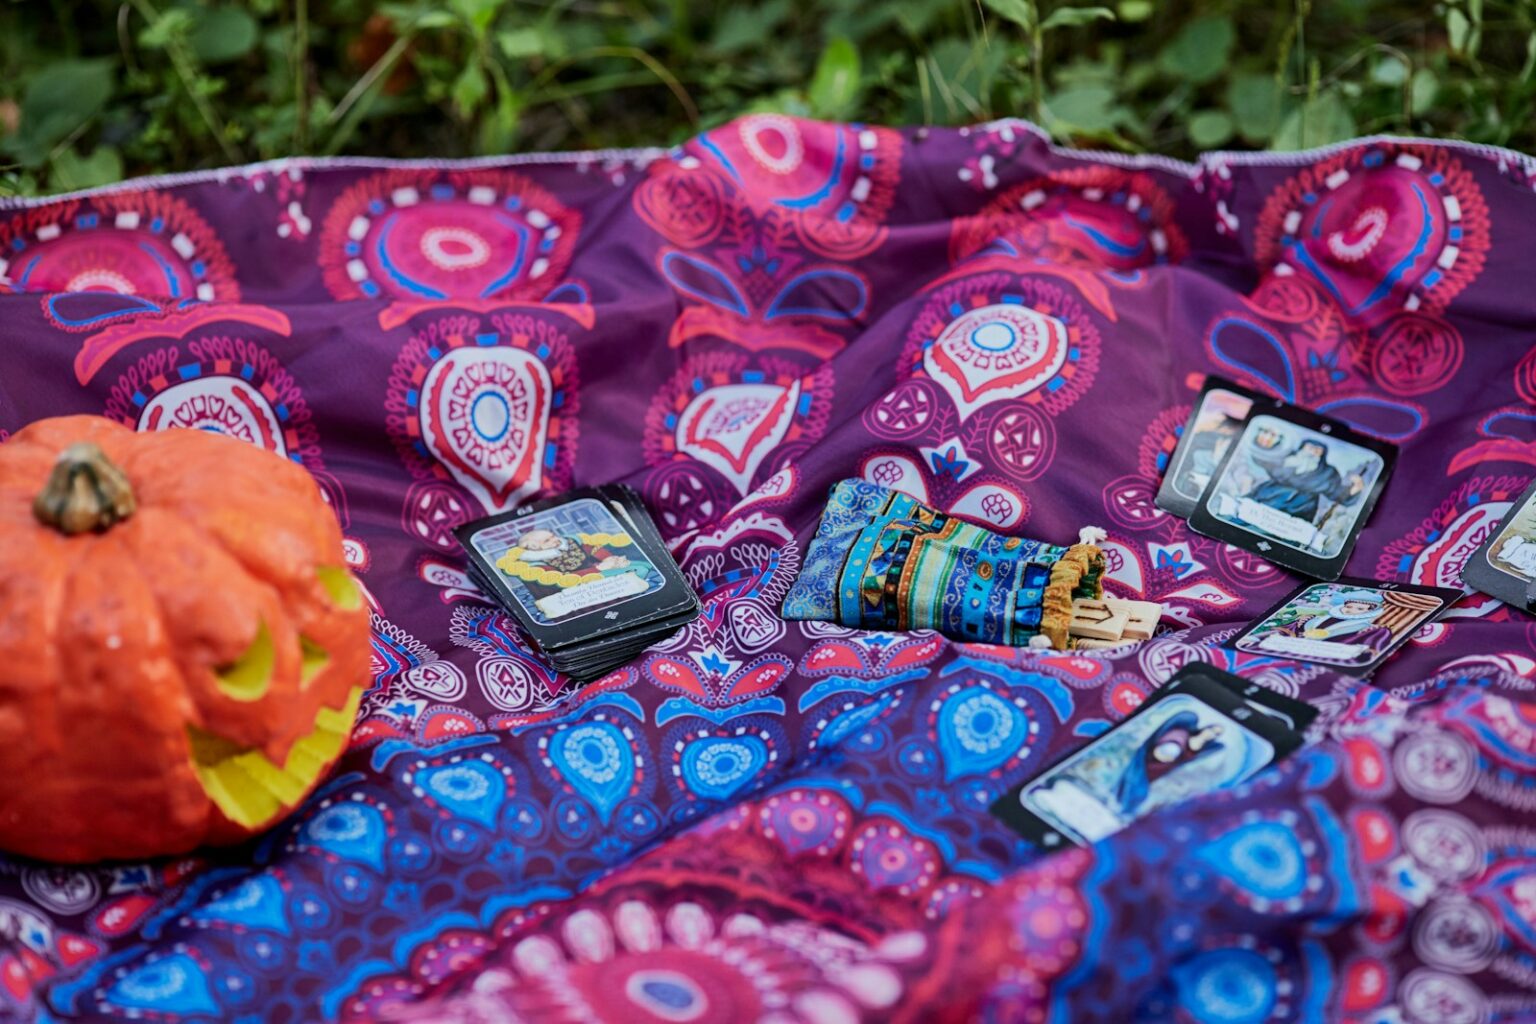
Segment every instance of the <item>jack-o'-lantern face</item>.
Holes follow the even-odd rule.
[[[234,842],[273,824],[299,803],[343,750],[368,673],[368,614],[357,585],[344,567],[339,527],[314,482],[299,466],[246,444],[194,430],[139,434],[104,419],[81,416],[39,421],[0,447],[0,665],[0,774],[29,783],[0,791],[0,849],[65,862],[179,853],[205,843]]]

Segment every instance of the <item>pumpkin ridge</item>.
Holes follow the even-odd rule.
[[[179,503],[157,506],[199,535],[200,539],[229,556],[249,578],[265,586],[275,593],[281,606],[287,609],[303,609],[306,605],[308,595],[296,579],[290,588],[285,581],[272,579],[266,572],[267,566],[252,561],[244,556],[241,548],[230,544],[216,532],[203,525],[192,512]],[[310,622],[299,622],[296,615],[293,622],[299,633]],[[305,547],[315,554],[314,545],[306,538]],[[318,564],[321,560],[318,556],[313,558],[317,569],[329,567]],[[306,479],[314,480],[305,473]],[[327,504],[327,514],[331,514]]]

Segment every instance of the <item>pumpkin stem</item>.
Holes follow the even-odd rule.
[[[91,531],[101,532],[134,514],[136,504],[130,483],[121,470],[111,462],[96,443],[82,442],[71,445],[61,452],[48,480],[34,502],[33,511],[39,521],[68,535]]]

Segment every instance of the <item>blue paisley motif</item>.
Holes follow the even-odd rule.
[[[762,772],[768,762],[768,749],[761,739],[750,735],[728,737],[706,737],[694,741],[685,748],[681,757],[681,767],[687,787],[704,799],[725,800],[746,786]]]
[[[320,811],[304,825],[301,834],[302,841],[344,859],[363,862],[378,870],[383,870],[383,856],[386,837],[386,827],[379,810],[365,803],[351,801],[336,803]]]
[[[548,755],[570,786],[594,807],[605,825],[610,821],[613,810],[626,795],[634,779],[636,764],[628,739],[618,727],[605,721],[590,721],[561,732],[550,741]]]
[[[287,934],[291,929],[284,906],[285,896],[277,880],[269,875],[259,875],[247,879],[232,891],[194,910],[189,916],[194,921],[237,925],[248,928],[260,928]]]
[[[1195,855],[1238,886],[1265,900],[1280,901],[1298,898],[1304,894],[1307,875],[1307,861],[1299,841],[1292,830],[1276,822],[1259,821],[1233,829],[1197,850]]]
[[[1173,973],[1180,1006],[1199,1024],[1259,1024],[1268,1017],[1276,998],[1276,978],[1272,967],[1262,956],[1249,950],[1230,948],[1205,952],[1174,968]]]
[[[937,739],[943,757],[945,782],[950,782],[965,776],[985,773],[997,769],[1028,744],[1035,727],[1023,710],[984,686],[974,685],[960,689],[946,699],[938,714]]]
[[[219,1014],[219,1010],[203,968],[190,956],[180,952],[143,964],[116,981],[105,993],[105,1002],[127,1010],[147,1011],[176,1016]]]
[[[498,813],[506,795],[506,783],[500,772],[484,761],[468,760],[424,768],[415,773],[415,782],[448,811],[489,828],[494,828]]]

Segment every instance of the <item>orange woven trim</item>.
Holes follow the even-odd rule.
[[[1055,650],[1066,650],[1069,646],[1069,627],[1072,615],[1072,604],[1075,597],[1102,597],[1102,577],[1105,565],[1103,553],[1096,544],[1074,544],[1052,565],[1050,579],[1044,591],[1040,633],[1049,639]]]

